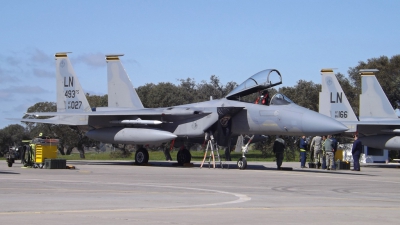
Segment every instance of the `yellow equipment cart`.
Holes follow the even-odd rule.
[[[34,168],[42,168],[45,166],[45,162],[48,160],[56,159],[57,157],[57,148],[59,141],[59,139],[54,139],[45,137],[41,138],[35,138],[32,140],[27,141],[23,141],[23,142],[27,142],[30,144],[23,147],[22,159],[22,163],[26,166],[30,166]]]

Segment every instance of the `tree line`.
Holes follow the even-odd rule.
[[[211,98],[216,99],[224,97],[234,88],[238,85],[236,82],[232,81],[222,85],[217,75],[212,75],[208,81],[202,81],[198,83],[192,78],[180,79],[178,84],[174,84],[169,82],[161,82],[157,84],[150,83],[137,87],[136,90],[144,106],[148,108],[167,107],[177,105],[206,101]],[[396,101],[400,100],[400,55],[396,55],[390,58],[384,56],[369,59],[365,62],[361,61],[354,67],[350,67],[347,76],[338,72],[336,75],[356,115],[358,115],[359,107],[359,96],[361,92],[361,76],[357,73],[361,69],[378,69],[379,71],[376,76],[393,107],[397,107]],[[61,141],[60,145],[62,154],[67,154],[71,152],[72,148],[76,147],[83,152],[83,146],[93,146],[99,144],[85,137],[84,132],[76,128],[63,125],[55,125],[32,123],[23,123],[26,125],[12,124],[0,130],[0,145],[1,149],[0,154],[5,150],[6,146],[22,145],[21,141],[25,139],[31,139],[42,133],[59,138]],[[318,111],[319,105],[319,93],[321,89],[321,85],[312,81],[307,81],[301,79],[292,87],[280,87],[278,90],[274,89],[270,90],[271,95],[277,92],[282,93],[299,105],[314,111]],[[56,102],[39,102],[28,108],[27,112],[45,112],[56,111]],[[108,104],[108,95],[101,96],[85,94],[91,107],[106,107]],[[246,99],[250,102],[255,100],[252,96]],[[272,139],[269,139],[269,144],[271,144]],[[62,151],[66,148],[66,152]]]

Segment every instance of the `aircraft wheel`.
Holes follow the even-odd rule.
[[[190,151],[186,149],[181,149],[183,150],[179,150],[177,154],[177,158],[178,164],[184,165],[182,164],[186,163],[190,163],[191,159],[191,155]]]
[[[13,163],[12,162],[8,162],[8,167],[12,167]]]
[[[141,148],[137,150],[135,154],[135,163],[139,165],[147,163],[149,159],[149,155],[147,149],[143,148]]]
[[[243,170],[247,168],[247,161],[245,157],[241,157],[237,162],[237,165],[240,170]]]

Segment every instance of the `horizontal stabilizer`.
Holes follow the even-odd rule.
[[[10,120],[24,122],[35,123],[54,124],[61,125],[76,126],[87,125],[87,121],[86,117],[78,117],[80,118],[74,117],[60,117],[56,116],[58,117],[54,117],[47,119],[27,119],[9,118],[6,119]]]

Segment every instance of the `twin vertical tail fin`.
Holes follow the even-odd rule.
[[[129,108],[140,109],[144,108],[142,103],[135,90],[121,62],[119,57],[124,55],[106,55],[107,66],[108,88],[108,107],[125,108]]]
[[[57,112],[87,112],[91,111],[90,106],[86,98],[85,94],[75,73],[71,63],[68,57],[68,52],[55,53],[56,65],[56,71],[57,93]]]
[[[375,75],[375,74],[379,70],[375,69],[364,69],[359,71],[361,78],[362,93],[360,96],[360,113],[359,117],[361,121],[369,120],[373,117],[374,119],[379,118],[386,119],[399,119],[395,112],[392,106],[384,92]]]
[[[71,63],[67,55],[68,52],[55,53],[56,65],[57,101],[57,112],[66,112],[70,113],[79,112],[90,112],[91,110],[90,106],[87,100],[84,92],[75,73]],[[57,116],[54,119],[54,123],[58,124],[81,125],[88,125],[88,116]]]
[[[335,119],[341,122],[359,121],[358,120],[349,102],[332,69],[321,69],[322,81],[322,89],[319,95],[319,113],[323,114],[327,116]],[[356,128],[349,127],[350,131]]]

